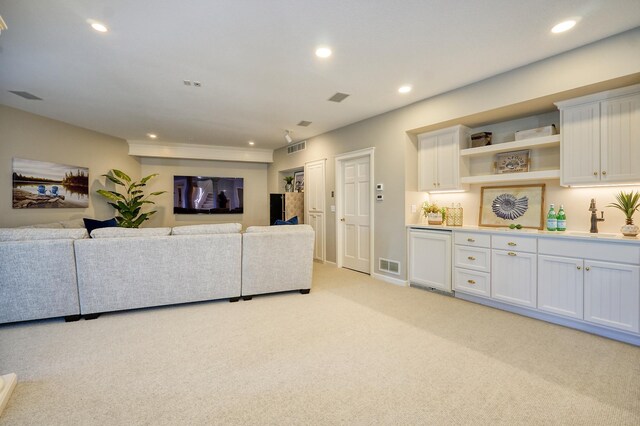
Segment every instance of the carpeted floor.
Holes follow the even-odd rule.
[[[220,301],[108,314],[96,320],[71,323],[51,320],[0,326],[0,373],[17,372],[19,382],[0,421],[0,425],[45,425],[234,424],[265,425],[308,424],[403,425],[426,424],[512,424],[640,425],[640,348],[417,289],[399,287],[373,280],[369,276],[316,263],[311,294],[289,293],[265,296],[235,303]]]

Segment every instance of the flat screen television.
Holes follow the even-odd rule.
[[[239,214],[243,213],[243,178],[215,177],[193,176],[174,176],[174,214]]]

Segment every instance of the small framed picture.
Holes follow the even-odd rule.
[[[515,151],[500,153],[496,155],[496,173],[499,174],[507,173],[528,172],[530,164],[530,150],[522,150],[518,151]]]
[[[304,171],[299,171],[294,173],[294,191],[297,192],[304,192]]]
[[[543,216],[545,184],[532,184],[528,185],[522,185],[491,187],[482,187],[479,222],[480,226],[497,227],[507,227],[512,224],[519,224],[524,228],[543,229]]]

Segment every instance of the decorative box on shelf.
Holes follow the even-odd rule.
[[[544,136],[548,136],[558,134],[557,127],[553,124],[549,126],[545,126],[537,128],[519,131],[515,132],[515,141],[526,139]]]

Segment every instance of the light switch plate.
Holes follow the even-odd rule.
[[[383,184],[381,183],[377,184],[376,185],[376,190],[381,191],[384,189]]]

